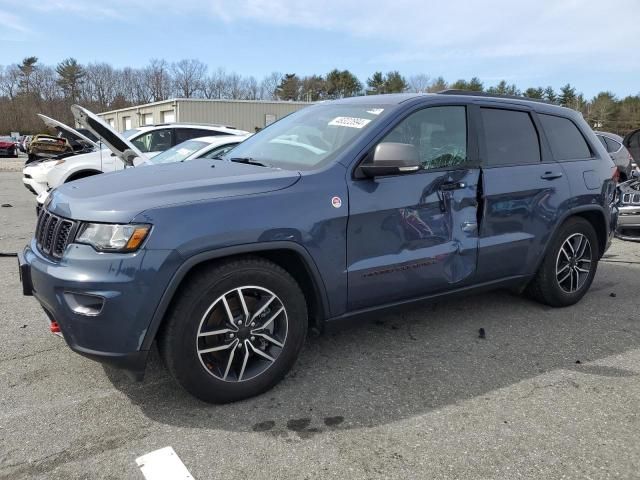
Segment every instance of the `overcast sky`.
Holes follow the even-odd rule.
[[[620,96],[640,93],[640,0],[540,0],[536,1],[500,0],[431,2],[423,0],[373,0],[358,2],[343,0],[96,0],[0,0],[0,65],[17,63],[25,56],[36,55],[43,63],[54,64],[71,55],[83,63],[101,61],[120,67],[146,65],[150,58],[164,58],[170,61],[195,57],[213,68],[221,67],[259,78],[273,71],[300,74],[325,73],[334,68],[349,69],[363,81],[375,71],[399,70],[406,77],[422,72],[434,77],[441,75],[448,81],[478,76],[488,87],[503,78],[521,88],[551,85],[557,89],[568,81],[589,97],[602,90],[609,90]]]

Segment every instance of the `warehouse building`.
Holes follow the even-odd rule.
[[[232,126],[239,129],[253,132],[257,129],[263,128],[277,120],[310,104],[306,102],[276,101],[230,100],[189,99],[177,98],[147,104],[100,113],[99,115],[116,130],[122,131],[141,126],[172,122],[217,124]]]

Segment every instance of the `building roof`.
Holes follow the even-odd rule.
[[[112,114],[129,110],[135,110],[141,108],[151,107],[164,104],[172,104],[178,102],[195,102],[218,103],[242,103],[263,104],[308,105],[315,102],[293,101],[267,100],[250,100],[228,99],[213,99],[191,98],[183,98],[177,97],[159,101],[117,109],[101,112],[97,115],[105,115]]]

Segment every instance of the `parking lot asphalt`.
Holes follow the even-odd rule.
[[[196,401],[173,383],[154,354],[143,383],[133,382],[120,372],[71,353],[62,339],[49,334],[45,317],[35,299],[21,296],[15,257],[0,258],[0,478],[82,479],[87,478],[143,478],[135,462],[138,456],[171,445],[195,479],[454,478],[629,478],[640,477],[640,245],[616,241],[601,263],[590,293],[576,306],[556,310],[503,291],[416,307],[402,312],[372,315],[367,321],[340,331],[309,338],[299,362],[280,385],[258,398],[218,407]],[[11,253],[24,246],[35,224],[34,197],[21,185],[19,173],[0,172],[0,203],[14,206],[0,208],[0,252]],[[478,329],[486,330],[486,339],[479,338]]]

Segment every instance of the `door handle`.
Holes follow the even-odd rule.
[[[548,171],[539,177],[542,179],[549,180],[551,180],[562,177],[564,175],[560,172],[556,172]]]
[[[445,182],[440,186],[440,190],[445,191],[449,191],[466,188],[466,184],[463,182]]]

